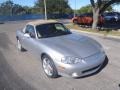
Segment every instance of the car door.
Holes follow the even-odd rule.
[[[25,31],[25,32],[24,36],[25,34],[24,39],[24,45],[26,49],[33,52],[34,50],[36,37],[34,26],[30,25],[27,25]],[[31,37],[26,37],[26,35],[27,34]]]

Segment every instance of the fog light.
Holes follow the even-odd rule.
[[[78,77],[78,74],[74,72],[73,74],[72,72],[72,77]]]

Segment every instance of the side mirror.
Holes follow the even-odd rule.
[[[30,35],[27,33],[25,33],[24,36],[28,38],[30,38]]]

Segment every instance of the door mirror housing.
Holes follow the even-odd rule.
[[[25,33],[24,36],[28,38],[30,38],[30,35],[27,33]]]

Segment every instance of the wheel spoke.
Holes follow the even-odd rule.
[[[18,42],[18,49],[21,49],[21,45],[19,39]]]
[[[50,65],[48,65],[48,72],[50,76],[52,73],[52,69]]]
[[[47,66],[46,57],[43,61],[43,66],[46,70]]]
[[[45,58],[43,60],[43,66],[44,70],[47,75],[51,76],[53,71],[52,67],[51,67],[49,59]]]

